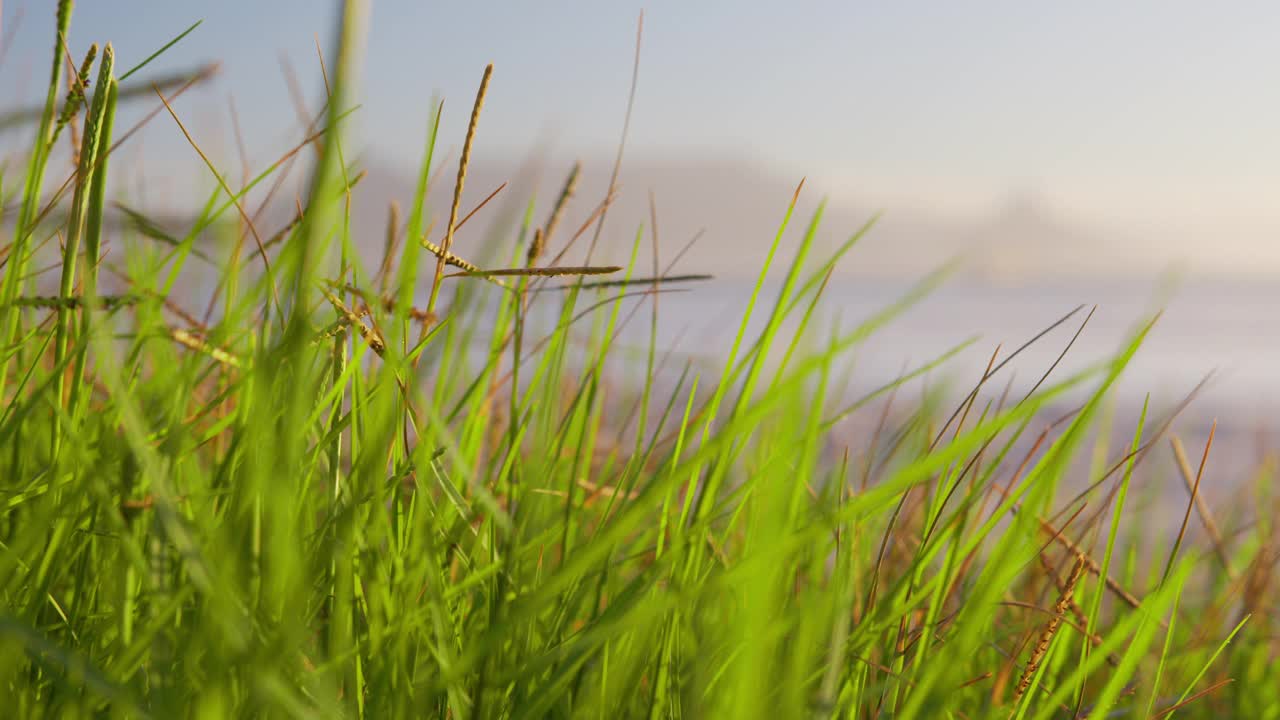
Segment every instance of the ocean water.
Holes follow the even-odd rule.
[[[892,380],[906,368],[921,365],[969,338],[978,340],[935,375],[971,385],[981,375],[998,344],[1001,360],[1078,306],[1084,307],[1074,316],[1021,353],[992,383],[1003,386],[1012,372],[1015,388],[1030,388],[1057,359],[1091,310],[1092,316],[1051,377],[1060,379],[1113,356],[1132,334],[1159,311],[1160,316],[1113,391],[1119,404],[1141,403],[1148,393],[1157,402],[1180,400],[1212,372],[1194,404],[1198,413],[1221,414],[1242,422],[1266,422],[1280,409],[1280,283],[1198,282],[1167,288],[1150,281],[1073,283],[1002,286],[954,280],[935,289],[883,325],[846,355],[859,385],[876,385]],[[750,297],[751,286],[743,282],[713,280],[659,298],[659,348],[708,358],[723,357],[730,347]],[[912,286],[904,282],[833,279],[828,287],[815,325],[825,330],[834,326],[851,330],[902,298]],[[647,341],[648,311],[642,308],[623,334],[629,342]],[[779,289],[773,285],[763,290],[751,331],[761,329]],[[794,332],[794,323],[783,327],[784,334]]]

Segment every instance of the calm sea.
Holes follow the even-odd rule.
[[[937,288],[883,326],[847,355],[859,385],[874,385],[894,379],[905,367],[919,366],[972,336],[979,341],[948,363],[939,376],[970,383],[980,376],[998,343],[1002,358],[1076,307],[1085,306],[1079,313],[1024,351],[998,379],[1001,387],[1014,372],[1014,387],[1030,387],[1057,358],[1095,304],[1092,318],[1053,375],[1059,379],[1112,356],[1142,323],[1158,311],[1163,312],[1117,386],[1114,395],[1121,404],[1141,403],[1147,392],[1157,401],[1177,401],[1212,371],[1213,377],[1195,401],[1199,412],[1230,415],[1240,421],[1262,422],[1280,409],[1280,283],[1195,282],[1167,288],[1150,281],[1042,284],[1014,287],[952,281]],[[752,287],[740,282],[712,280],[677,294],[663,294],[659,300],[659,345],[668,350],[721,358],[731,345]],[[834,279],[827,290],[818,326],[852,329],[903,297],[910,287],[907,283]],[[648,311],[642,309],[623,336],[631,342],[642,342],[648,331]],[[778,289],[766,287],[752,329],[759,329]]]

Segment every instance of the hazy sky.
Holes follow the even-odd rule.
[[[629,2],[449,3],[373,0],[358,136],[381,158],[407,168],[417,162],[432,96],[446,98],[444,137],[456,148],[485,62],[497,64],[479,139],[484,153],[524,152],[541,139],[574,154],[612,151],[618,137],[630,74],[637,14],[646,10],[640,83],[631,144],[635,155],[748,153],[788,173],[818,176],[833,189],[880,203],[908,203],[964,212],[986,209],[1014,191],[1032,190],[1093,219],[1168,228],[1201,227],[1261,244],[1280,226],[1280,96],[1274,76],[1280,65],[1280,4],[1272,2],[829,2]],[[297,136],[295,120],[277,58],[285,53],[304,77],[313,103],[320,93],[313,38],[330,43],[336,4],[314,0],[183,2],[81,0],[73,22],[72,48],[77,58],[90,41],[112,40],[126,68],[199,18],[205,23],[155,66],[169,71],[214,58],[226,63],[218,85],[177,105],[198,132],[216,147],[230,147],[227,96],[234,93],[254,157],[263,162]],[[53,1],[8,1],[3,7],[6,34],[23,15],[0,75],[0,105],[34,101],[49,59]],[[171,124],[163,121],[144,141],[152,161],[183,149]]]

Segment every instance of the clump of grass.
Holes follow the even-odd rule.
[[[1126,448],[1110,447],[1110,391],[1151,328],[1142,322],[1114,355],[1065,378],[1051,366],[1024,397],[999,388],[1007,362],[1075,316],[1077,309],[989,367],[958,402],[935,383],[913,403],[916,384],[973,343],[948,348],[879,388],[850,382],[849,358],[876,350],[877,332],[946,277],[933,274],[857,326],[822,326],[819,308],[836,265],[872,227],[868,222],[827,258],[812,258],[823,206],[799,232],[789,227],[806,197],[780,198],[781,225],[721,366],[673,365],[656,342],[657,298],[667,284],[707,278],[658,268],[657,227],[635,229],[628,263],[605,266],[563,260],[578,236],[620,237],[603,223],[617,176],[558,253],[546,251],[581,193],[576,165],[550,208],[531,201],[519,228],[497,227],[509,267],[483,269],[454,255],[462,188],[491,69],[476,96],[442,243],[426,242],[441,104],[429,120],[418,185],[403,214],[393,208],[377,265],[365,262],[349,210],[361,173],[343,158],[362,3],[347,4],[335,61],[324,68],[330,105],[296,146],[236,189],[189,133],[191,150],[210,170],[211,198],[186,235],[164,230],[122,196],[127,224],[106,232],[107,158],[132,131],[111,142],[112,97],[120,100],[108,43],[99,64],[68,212],[40,206],[72,3],[61,2],[50,92],[32,146],[3,276],[0,457],[0,690],[13,717],[872,717],[1268,716],[1277,705],[1280,671],[1268,626],[1280,528],[1266,511],[1252,524],[1218,526],[1198,488],[1213,475],[1206,448],[1178,538],[1152,551],[1152,518],[1133,499],[1165,476],[1150,460],[1181,408],[1149,421],[1145,406]],[[240,242],[257,233],[243,197],[266,180],[279,184],[298,151],[318,147],[308,201],[285,227],[257,242],[261,263],[241,265]],[[66,237],[58,294],[42,290],[31,272],[41,238]],[[648,348],[637,357],[619,340],[634,312],[652,302]],[[192,257],[221,274],[210,298],[179,292]],[[1252,505],[1274,507],[1275,463],[1259,467]],[[1067,579],[1037,570],[1055,546],[1075,561]],[[841,421],[865,411],[877,418],[870,436],[841,436]],[[177,94],[152,95],[153,110],[178,123]],[[1211,536],[1206,547],[1186,531],[1193,503]],[[197,237],[220,228],[235,236],[198,250]],[[125,265],[96,276],[108,244]],[[433,273],[419,267],[422,249],[437,259]],[[651,269],[637,270],[647,240]]]

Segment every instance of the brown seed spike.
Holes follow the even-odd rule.
[[[50,143],[50,147],[56,145],[62,131],[67,125],[72,125],[72,145],[78,148],[80,143],[77,130],[73,122],[85,103],[87,90],[89,86],[91,70],[99,49],[97,43],[92,43],[88,50],[77,74],[70,76],[71,57],[67,56],[69,81],[69,85],[62,109],[58,116]]]
[[[541,228],[535,228],[534,235],[527,254],[527,265],[531,267],[535,264],[538,257],[542,254],[545,244],[545,236]]]
[[[469,272],[481,272],[479,267],[451,253],[446,252],[442,247],[436,245],[425,239],[421,239],[421,245],[439,258],[442,258],[447,265],[453,266]]]
[[[325,296],[347,323],[354,327],[372,350],[379,356],[384,356],[386,345],[380,333],[375,329],[368,326],[362,321],[357,313],[349,308],[331,292],[324,291]]]
[[[441,252],[437,257],[437,265],[432,289],[427,310],[433,312],[444,270],[446,259],[450,252],[457,223],[460,204],[472,148],[480,114],[494,66],[490,63],[485,70],[477,93],[461,155],[447,229]]]
[[[581,169],[581,162],[576,162],[570,171],[552,212],[542,230],[541,245],[537,245],[538,253],[533,253],[533,246],[531,246],[528,264],[532,266],[559,225],[568,202],[575,193]],[[535,235],[535,244],[539,241]]]
[[[75,83],[69,88],[62,115],[59,119],[59,123],[65,123],[78,112],[85,99],[85,92],[89,87],[91,70],[99,49],[97,43],[92,43],[83,60],[75,79]]]
[[[1076,562],[1064,588],[1053,609],[1053,614],[1042,631],[1015,689],[1014,699],[1015,704],[1030,686],[1034,676],[1062,622],[1072,598],[1074,589],[1083,573],[1086,564],[1085,555],[1077,554]]]

